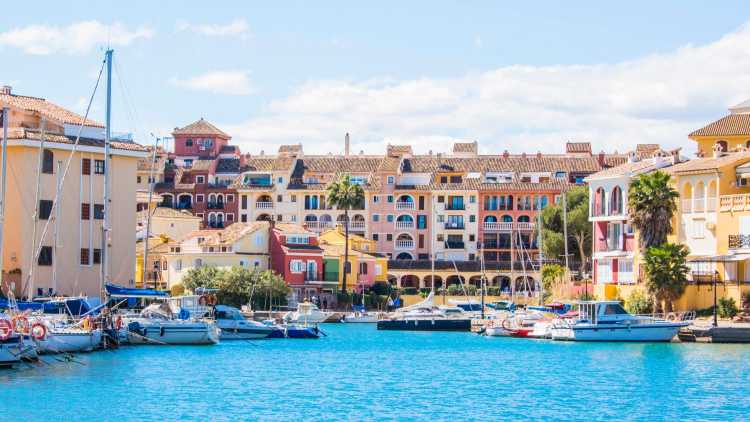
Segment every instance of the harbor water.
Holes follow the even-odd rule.
[[[75,356],[78,362],[61,362],[50,356],[43,357],[45,364],[0,371],[0,414],[3,421],[96,420],[465,420],[551,419],[698,420],[743,420],[750,414],[750,347],[739,345],[695,344],[589,344],[486,337],[468,333],[378,332],[373,324],[322,325],[327,336],[317,340],[226,341],[216,346],[136,346]]]

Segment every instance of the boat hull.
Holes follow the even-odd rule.
[[[10,367],[17,363],[21,360],[22,343],[19,336],[13,336],[0,342],[0,367]]]
[[[551,331],[551,335],[554,340],[561,340],[595,342],[670,342],[676,335],[681,328],[689,324],[685,322],[677,323],[631,325],[596,326],[588,325],[566,327],[554,327]]]
[[[129,324],[127,335],[128,341],[132,344],[177,345],[206,345],[217,344],[220,339],[220,329],[212,324],[198,322],[194,323],[181,323],[177,324],[169,323],[161,324],[157,323],[145,324],[141,323]]]
[[[221,332],[220,340],[241,340],[264,339],[270,336],[274,330],[272,327],[262,326],[254,326],[243,324],[242,325],[232,326],[225,326],[219,325]]]
[[[101,343],[102,334],[101,330],[95,330],[88,332],[73,330],[75,331],[50,331],[44,339],[40,340],[35,340],[37,347],[38,353],[44,354],[65,353],[90,352],[99,347]]]
[[[416,331],[471,331],[471,319],[405,319],[399,320],[381,320],[377,322],[377,330],[393,330]]]

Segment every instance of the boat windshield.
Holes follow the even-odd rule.
[[[604,309],[603,311],[603,315],[626,315],[629,313],[619,304],[607,304]]]

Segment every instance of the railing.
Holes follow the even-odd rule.
[[[605,208],[598,204],[595,204],[592,208],[592,217],[603,217],[607,216],[607,213]]]
[[[734,235],[728,235],[728,245],[729,249],[741,249],[750,248],[750,235],[744,234],[738,234]]]
[[[445,222],[444,224],[444,228],[450,230],[461,230],[465,229],[465,225],[464,222]]]
[[[412,221],[396,221],[395,224],[395,228],[398,229],[413,229],[414,227],[414,222]]]
[[[333,228],[334,224],[332,221],[307,221],[306,220],[305,225],[308,230],[317,231],[315,232],[322,231],[328,229]]]
[[[682,202],[682,212],[685,213],[691,213],[692,211],[692,199],[683,199]]]
[[[533,230],[535,226],[535,223],[527,222],[517,222],[516,225],[517,230]]]
[[[414,240],[396,240],[395,245],[395,249],[401,250],[406,249],[414,249],[415,244]]]
[[[695,198],[693,201],[693,212],[704,212],[705,210],[705,202],[704,198]]]
[[[183,209],[186,210],[192,209],[192,204],[190,204],[180,203],[175,206],[174,209],[183,210]]]
[[[365,227],[365,222],[361,221],[356,221],[348,223],[348,226],[349,230],[362,231],[364,231]]]
[[[509,222],[484,222],[483,225],[483,229],[490,232],[501,231],[511,231],[512,229],[528,231],[534,229],[535,223],[527,222],[521,222],[517,223]]]
[[[448,249],[464,249],[465,247],[465,243],[463,242],[458,242],[446,241],[445,244],[445,248]]]
[[[415,206],[414,202],[398,201],[394,204],[396,204],[396,210],[414,210]]]
[[[707,197],[706,200],[706,211],[709,212],[714,212],[716,211],[717,199],[716,197]]]
[[[224,207],[224,203],[222,202],[208,202],[207,207],[209,209],[223,209]]]
[[[267,202],[263,201],[265,202],[256,202],[256,209],[272,209],[273,207],[273,202]]]
[[[465,206],[462,202],[462,204],[454,204],[446,203],[445,206],[445,210],[453,210],[457,211],[461,210],[465,210]]]

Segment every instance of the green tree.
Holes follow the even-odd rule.
[[[349,242],[349,215],[348,211],[363,204],[364,200],[364,191],[361,185],[352,182],[350,176],[346,174],[332,182],[327,186],[326,191],[327,200],[330,205],[334,205],[338,210],[344,210],[345,220],[344,228],[345,232],[344,259],[344,271],[342,279],[342,291],[346,294],[347,282],[347,275],[351,270],[348,258]]]
[[[286,305],[288,295],[290,290],[284,279],[272,270],[267,270],[256,274],[255,287],[252,298],[252,303],[253,309],[267,309],[273,304],[281,306]]]
[[[718,315],[722,318],[732,318],[737,315],[739,311],[734,298],[728,297],[730,298],[720,298],[718,301]]]
[[[186,289],[194,291],[198,288],[216,288],[222,271],[212,266],[203,266],[196,268],[191,268],[182,279],[182,282]]]
[[[644,267],[647,278],[646,286],[648,290],[657,300],[657,305],[663,301],[665,303],[667,312],[672,311],[672,301],[677,299],[685,292],[689,268],[686,264],[686,258],[689,252],[685,245],[665,243],[660,246],[653,246],[647,249],[644,255]]]
[[[588,188],[583,186],[576,186],[566,192],[568,242],[573,241],[573,248],[569,249],[574,258],[578,258],[583,272],[586,260],[591,255],[591,248],[592,226],[588,219],[589,215],[589,199]],[[550,258],[558,258],[563,256],[565,251],[565,240],[563,236],[563,216],[562,201],[545,208],[542,212],[543,231],[542,235],[543,249],[546,256]]]
[[[628,312],[635,315],[641,314],[639,315],[648,314],[653,312],[653,300],[651,296],[645,294],[639,289],[635,289],[628,297],[625,302],[625,307]]]
[[[628,192],[628,202],[630,223],[638,230],[640,250],[646,250],[651,247],[664,244],[667,240],[667,235],[672,233],[672,218],[677,206],[675,201],[679,196],[678,192],[671,186],[670,175],[661,171],[643,174],[631,182]]]
[[[254,285],[258,283],[259,274],[243,267],[235,266],[228,270],[221,271],[217,284],[217,298],[220,303],[237,307],[244,305],[249,303],[254,290]]]

